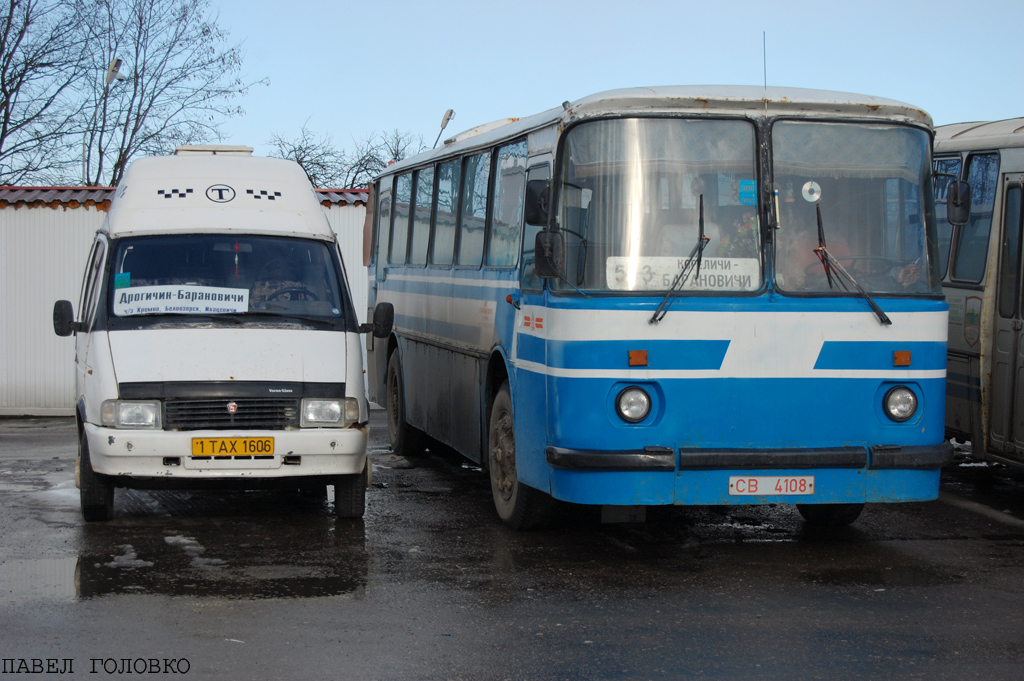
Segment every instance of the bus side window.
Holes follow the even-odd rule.
[[[387,261],[388,247],[390,242],[391,212],[391,190],[389,189],[382,192],[378,201],[377,240],[377,249],[375,261],[379,266],[383,267]]]
[[[437,204],[435,224],[435,232],[432,249],[431,263],[438,265],[449,265],[453,264],[459,197],[461,162],[457,159],[440,165],[437,180]]]
[[[523,212],[525,189],[527,147],[526,139],[516,143],[499,148],[497,155],[494,195],[495,199],[490,226],[487,259],[487,265],[497,267],[510,267],[517,264],[523,225]]]
[[[941,176],[936,176],[934,193],[935,203],[935,213],[939,243],[939,263],[940,277],[944,277],[947,270],[953,231],[953,225],[947,220],[946,205],[948,187],[955,178],[961,178],[961,160],[958,156],[953,158],[939,158],[934,161],[935,172],[946,174]]]
[[[409,264],[420,265],[426,264],[427,254],[429,243],[434,181],[434,167],[427,167],[416,172],[415,199],[412,215],[412,227],[411,248],[409,256]]]
[[[971,217],[969,223],[959,229],[952,271],[953,279],[973,282],[980,282],[985,272],[985,264],[997,185],[999,158],[997,154],[974,154],[969,159],[967,180],[971,187]]]
[[[523,247],[523,257],[521,273],[521,286],[522,290],[539,291],[543,289],[543,280],[535,274],[535,243],[537,233],[543,229],[543,225],[536,225],[527,223],[524,230]],[[531,167],[527,176],[527,181],[540,180],[548,180],[550,176],[550,164]]]
[[[464,266],[480,266],[482,261],[485,236],[485,231],[490,173],[490,151],[466,158],[463,176],[462,192],[463,196],[462,202],[458,264]]]
[[[410,206],[412,198],[412,173],[406,173],[397,177],[395,183],[395,195],[394,220],[392,229],[391,250],[389,261],[392,264],[404,264],[407,258],[410,214]]]
[[[999,313],[1002,318],[1012,318],[1018,306],[1020,263],[1021,211],[1021,185],[1010,185],[1006,193],[1003,226],[1003,235],[1000,258],[998,301]]]

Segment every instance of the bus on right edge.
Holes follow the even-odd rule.
[[[1024,468],[1024,294],[1022,290],[1022,185],[1024,181],[1024,117],[1000,121],[951,124],[935,129],[934,164],[943,289],[949,305],[946,436],[971,441],[974,456]],[[970,218],[966,225],[955,227],[943,218],[950,199],[947,187],[957,177],[970,185]]]

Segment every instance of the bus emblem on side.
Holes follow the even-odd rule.
[[[238,406],[236,402],[229,402],[226,406],[227,412],[232,415],[237,412]]]
[[[220,184],[216,184],[207,188],[206,193],[207,198],[214,202],[221,203],[229,202],[235,198],[235,190],[228,185]]]

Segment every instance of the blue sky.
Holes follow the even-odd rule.
[[[304,124],[317,134],[330,134],[340,148],[377,131],[398,129],[420,135],[432,145],[445,108],[457,111],[444,136],[499,118],[530,115],[595,92],[622,87],[687,84],[761,85],[764,81],[762,33],[766,34],[767,84],[855,92],[905,101],[927,110],[937,124],[1024,116],[1021,27],[1024,23],[1024,4],[1006,1],[938,2],[857,0],[853,2],[681,2],[625,0],[485,2],[471,0],[419,2],[385,1],[356,3],[301,0],[290,5],[262,0],[212,0],[220,24],[245,51],[244,71],[250,79],[269,78],[269,86],[255,86],[239,101],[247,115],[229,120],[222,126],[228,143],[253,145],[259,154],[266,154],[272,133],[294,138]]]

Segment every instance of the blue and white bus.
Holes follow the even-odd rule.
[[[798,89],[697,86],[626,89],[596,94],[537,115],[480,126],[445,141],[443,146],[392,165],[374,183],[367,247],[371,307],[394,305],[394,333],[368,341],[370,397],[386,407],[394,451],[409,456],[436,442],[451,447],[488,470],[500,519],[514,528],[529,528],[549,518],[553,500],[602,506],[608,518],[641,517],[645,506],[794,503],[811,523],[846,524],[855,521],[865,503],[927,500],[937,497],[941,467],[953,457],[943,431],[947,306],[942,295],[931,169],[932,119],[913,105],[867,96]]]

